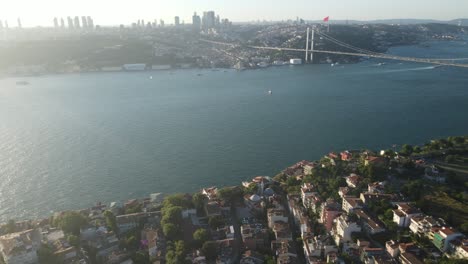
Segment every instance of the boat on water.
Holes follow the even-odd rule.
[[[272,91],[270,89],[268,92],[269,95],[272,95]]]
[[[17,80],[16,85],[29,85],[30,83],[26,81],[18,81]]]

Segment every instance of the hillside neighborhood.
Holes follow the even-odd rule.
[[[198,263],[284,264],[289,263],[363,263],[370,264],[393,263],[411,264],[426,263],[468,263],[468,257],[468,135],[431,141],[421,146],[405,145],[382,151],[362,150],[349,150],[328,153],[317,161],[301,161],[288,167],[273,177],[258,176],[231,187],[208,186],[192,194],[172,194],[154,193],[145,198],[107,204],[99,203],[86,209],[54,213],[50,218],[25,221],[11,220],[0,228],[0,263],[74,263],[87,264],[98,263],[121,264],[144,263]]]

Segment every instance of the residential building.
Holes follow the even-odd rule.
[[[339,187],[339,189],[338,193],[341,198],[344,198],[349,193],[350,189],[349,187]]]
[[[360,226],[359,226],[357,222],[350,219],[345,215],[341,215],[341,216],[337,218],[335,222],[335,226],[333,230],[334,239],[337,245],[348,242],[351,242],[351,234],[354,232],[361,232],[362,230]]]
[[[286,213],[283,209],[268,209],[267,214],[268,226],[269,228],[273,228],[275,222],[281,221],[287,223],[289,219]]]
[[[355,212],[361,223],[365,231],[372,235],[386,231],[383,224],[377,219],[375,219],[367,214],[361,209],[356,209]]]
[[[400,227],[409,227],[411,222],[411,218],[422,215],[422,214],[419,209],[413,207],[406,203],[401,203],[397,204],[398,208],[393,211],[393,221]]]
[[[415,255],[414,254],[409,252],[405,252],[405,253],[400,254],[399,259],[400,263],[405,264],[423,264],[424,262]]]
[[[361,177],[358,175],[353,173],[349,175],[351,176],[345,177],[348,187],[352,188],[356,188],[360,181],[361,181]]]
[[[432,228],[440,225],[438,221],[436,221],[433,217],[429,216],[414,216],[416,217],[412,217],[410,222],[411,222],[409,227],[411,232],[417,235],[422,236],[429,236],[429,232],[430,233]]]
[[[41,233],[37,230],[31,229],[25,231],[14,233],[8,234],[0,237],[0,253],[2,257],[5,264],[33,264],[38,262],[38,257],[36,251],[39,249],[42,238]]]
[[[380,194],[384,193],[385,183],[383,182],[373,182],[368,184],[368,192],[372,194]]]
[[[344,151],[340,153],[341,160],[344,161],[350,161],[352,158],[352,153],[349,151]]]
[[[333,227],[334,219],[336,218],[342,213],[340,205],[333,200],[334,199],[329,199],[324,203],[322,204],[320,214],[319,222],[323,224],[324,225],[327,232],[331,231]]]
[[[203,188],[202,190],[202,194],[206,196],[208,199],[209,200],[215,199],[217,195],[217,191],[218,191],[217,187],[212,187],[208,188]]]
[[[463,236],[462,234],[458,232],[454,229],[449,227],[443,227],[438,229],[438,232],[435,232],[434,235],[433,243],[440,251],[445,252],[449,249],[449,243],[453,240],[454,240]]]
[[[160,218],[160,212],[143,212],[141,213],[137,213],[122,215],[116,216],[116,222],[120,233],[125,233],[137,227],[142,219],[146,219],[152,217]]]
[[[468,259],[468,239],[456,239],[451,241],[450,240],[451,252],[452,250],[452,255],[454,258],[463,259]]]
[[[360,198],[352,197],[344,197],[342,203],[342,209],[347,213],[352,213],[355,209],[359,209],[363,208],[363,204]]]

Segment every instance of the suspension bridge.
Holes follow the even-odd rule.
[[[306,47],[304,49],[281,47],[256,46],[252,45],[244,45],[232,43],[214,41],[201,39],[200,41],[217,45],[221,45],[236,48],[245,47],[253,49],[266,50],[300,52],[305,52],[305,62],[312,61],[315,53],[319,53],[341,55],[375,58],[412,62],[455,67],[468,68],[468,64],[457,63],[454,61],[468,61],[468,58],[423,58],[400,56],[390,54],[374,52],[357,47],[341,41],[328,35],[318,30],[312,29],[311,36],[309,35],[310,29],[307,27]],[[323,40],[325,40],[344,48],[351,51],[341,51],[321,50],[315,49],[314,45],[315,41],[315,33]]]

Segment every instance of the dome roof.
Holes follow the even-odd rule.
[[[264,194],[267,196],[272,196],[274,194],[274,190],[271,188],[267,188],[264,190]]]
[[[261,197],[256,194],[254,194],[250,196],[250,200],[254,202],[259,202],[261,199]]]

